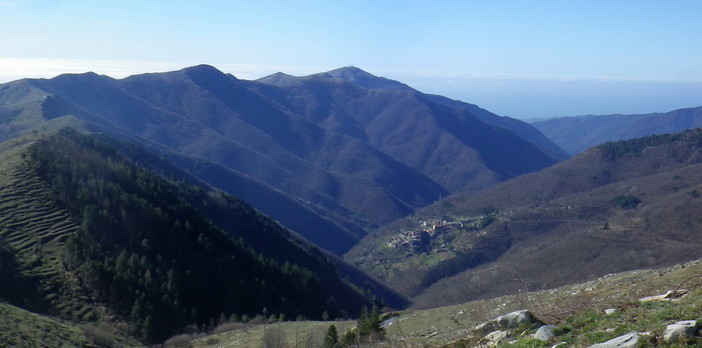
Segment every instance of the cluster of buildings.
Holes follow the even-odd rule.
[[[408,248],[414,251],[426,251],[431,242],[439,236],[455,228],[465,227],[465,225],[474,223],[477,219],[469,219],[447,220],[438,219],[420,220],[418,227],[409,231],[404,231],[387,242],[387,246],[394,249],[403,249]]]

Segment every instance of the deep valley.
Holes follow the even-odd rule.
[[[395,347],[548,346],[565,341],[567,346],[589,346],[634,330],[652,330],[646,343],[656,347],[675,344],[663,338],[666,325],[675,320],[698,320],[700,316],[700,265],[702,245],[702,130],[698,121],[699,107],[641,116],[589,116],[529,123],[494,114],[473,104],[421,92],[405,84],[349,67],[301,77],[278,73],[256,80],[242,80],[206,64],[170,72],[135,75],[120,80],[92,73],[62,75],[49,79],[23,79],[0,85],[0,322],[0,346],[328,347]],[[522,334],[501,328],[482,333],[474,326],[518,310],[529,310],[539,323],[520,326]],[[686,296],[679,301],[643,305],[638,298],[684,287]],[[545,341],[528,338],[545,323],[558,333]],[[699,344],[696,332],[679,344]],[[609,318],[603,306],[616,308],[621,313]],[[493,342],[484,338],[499,330],[503,338]]]

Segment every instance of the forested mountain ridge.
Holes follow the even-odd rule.
[[[668,265],[699,258],[702,202],[699,195],[702,190],[702,129],[603,144],[544,170],[515,178],[478,192],[457,194],[424,209],[411,218],[396,222],[367,237],[346,255],[348,259],[413,298],[415,306],[428,307],[496,296],[521,290],[548,288],[585,280],[611,272]]]
[[[508,123],[497,121],[504,119],[472,105],[436,96],[423,94],[399,82],[374,76],[357,68],[350,67],[303,77],[296,77],[275,75],[255,81],[279,88],[269,88],[253,85],[260,93],[294,111],[312,122],[329,131],[361,139],[430,178],[451,192],[474,190],[511,177],[545,167],[564,157],[553,156],[524,133],[505,127]],[[532,127],[520,121],[512,120],[540,135],[540,141],[550,144],[552,151],[558,148]]]
[[[283,314],[289,318],[301,316],[315,318],[353,315],[370,301],[359,290],[342,280],[334,264],[318,249],[295,236],[242,201],[222,193],[179,181],[168,181],[141,168],[122,151],[106,142],[67,129],[24,146],[20,154],[3,169],[2,204],[5,213],[0,221],[0,231],[7,246],[0,255],[4,259],[13,259],[18,272],[0,275],[5,278],[22,277],[29,279],[17,289],[2,288],[4,298],[45,313],[50,313],[76,320],[96,320],[111,312],[116,321],[125,320],[139,337],[150,340],[167,338],[189,324],[207,324],[221,316],[240,315],[256,316],[265,307],[270,314]],[[25,205],[25,198],[47,207],[46,213]],[[18,190],[31,182],[31,194]],[[26,216],[32,216],[30,224],[18,224]]]
[[[323,74],[344,80],[358,86],[369,89],[408,91],[416,93],[436,103],[454,108],[460,109],[468,112],[487,124],[507,129],[538,147],[543,152],[555,158],[562,159],[569,157],[567,153],[560,148],[538,130],[527,122],[504,116],[499,116],[476,105],[438,95],[428,94],[422,93],[401,82],[375,76],[355,67],[346,67],[333,70]],[[259,79],[260,82],[265,79]]]
[[[209,66],[201,65],[173,72],[138,75],[119,80],[91,73],[62,75],[52,79],[26,79],[0,85],[0,137],[8,139],[18,135],[68,126],[107,133],[144,145],[213,185],[243,198],[325,249],[341,254],[357,242],[368,230],[390,222],[453,192],[479,189],[516,175],[540,169],[556,162],[557,157],[501,126],[486,123],[468,107],[448,105],[450,100],[436,101],[436,97],[422,94],[398,82],[376,77],[361,71],[336,70],[325,75],[296,78],[279,74],[277,80],[298,81],[288,86],[277,86],[265,81],[243,81]],[[312,83],[298,86],[301,79]]]
[[[663,134],[683,131],[687,129],[693,129],[702,126],[702,107],[673,110],[669,112],[631,115],[592,115],[572,117],[562,117],[535,121],[531,124],[542,132],[562,148],[573,155],[592,147],[605,142],[631,139],[656,134]]]

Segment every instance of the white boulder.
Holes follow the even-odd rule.
[[[543,326],[542,326],[534,333],[533,338],[546,342],[550,341],[555,335],[554,336],[553,329],[556,327],[553,325],[545,325]]]
[[[540,326],[544,324],[541,321],[537,319],[527,310],[520,310],[518,311],[512,312],[498,317],[490,321],[484,323],[477,326],[474,330],[484,334],[498,330],[513,329],[519,328],[521,326]]]
[[[484,339],[487,345],[490,346],[497,346],[497,344],[503,340],[507,337],[508,337],[508,332],[499,330],[498,331],[494,331],[486,335]]]
[[[699,326],[697,320],[687,320],[685,321],[680,321],[676,323],[668,325],[664,333],[664,341],[672,343],[676,343],[683,336],[688,336],[688,337],[696,335],[699,330]]]
[[[633,332],[612,339],[608,341],[590,346],[590,348],[632,348],[636,347],[642,334],[637,332]]]
[[[665,293],[660,295],[650,296],[639,299],[640,302],[647,302],[658,301],[656,302],[665,301],[675,301],[681,298],[689,292],[685,289],[679,289],[677,290],[670,290]]]

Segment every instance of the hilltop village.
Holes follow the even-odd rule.
[[[420,252],[437,252],[446,251],[447,246],[444,239],[455,237],[455,233],[474,231],[480,230],[490,225],[496,218],[495,212],[490,214],[471,217],[455,217],[445,216],[441,218],[432,218],[425,220],[419,220],[417,224],[413,227],[408,229],[403,229],[399,234],[392,237],[386,244],[389,248],[411,252],[415,253]]]

